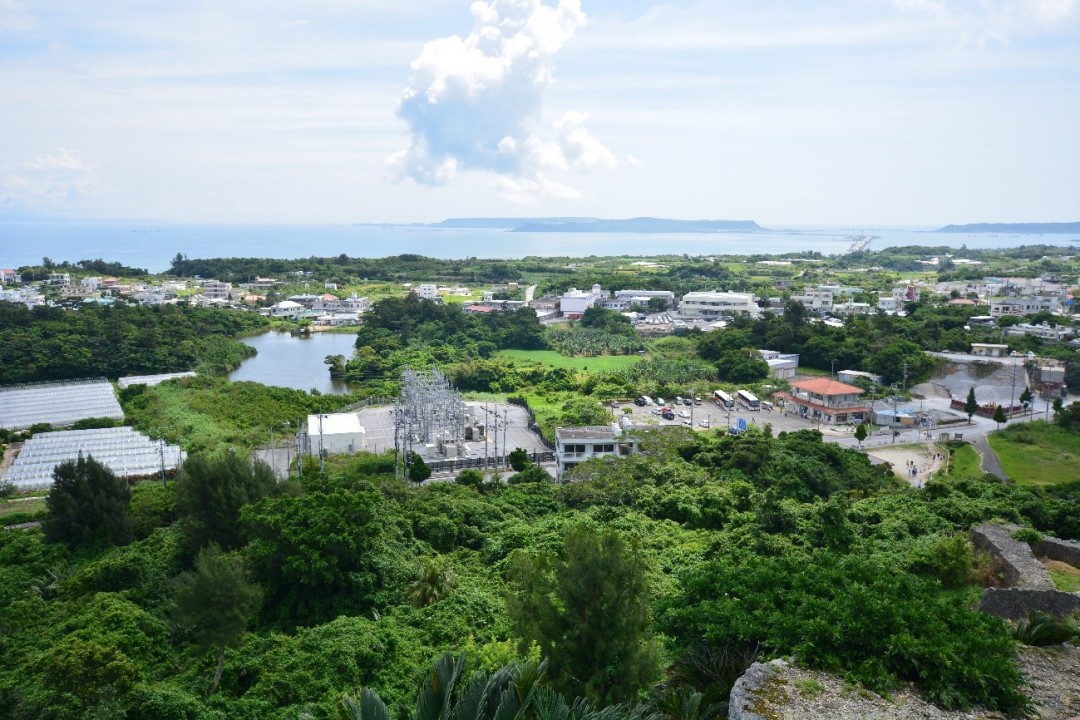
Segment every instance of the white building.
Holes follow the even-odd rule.
[[[1054,296],[1023,296],[1021,297],[996,297],[990,300],[990,313],[992,317],[1011,316],[1024,316],[1045,311],[1055,313],[1059,310],[1060,303],[1059,298]]]
[[[414,291],[419,298],[433,300],[437,297],[437,286],[433,284],[422,284],[417,286]]]
[[[626,437],[616,423],[611,426],[588,426],[564,428],[560,427],[556,428],[556,450],[557,476],[561,476],[566,471],[591,458],[610,456],[626,456],[638,451],[637,439]]]
[[[15,284],[19,282],[20,278],[17,272],[12,269],[0,269],[0,284]]]
[[[585,310],[596,305],[605,298],[606,294],[598,284],[594,284],[590,290],[586,291],[570,288],[560,297],[560,310],[563,316],[570,317],[578,317],[583,314]]]
[[[616,298],[626,297],[633,298],[662,298],[670,303],[674,303],[674,294],[672,291],[658,290],[648,290],[624,289],[613,292]]]
[[[232,288],[231,283],[227,283],[214,280],[208,280],[203,285],[203,294],[207,299],[214,300],[224,300],[229,298],[229,294]]]
[[[760,308],[756,305],[752,294],[714,291],[691,292],[684,295],[679,307],[679,314],[685,317],[696,318],[716,319],[722,316],[744,314],[756,317],[760,314]]]
[[[830,312],[833,307],[833,293],[830,289],[814,288],[806,288],[803,293],[797,295],[793,295],[791,299],[802,304],[808,310],[820,312]]]
[[[293,318],[297,317],[305,310],[304,306],[299,303],[289,300],[285,300],[270,306],[270,316],[278,318]]]
[[[972,343],[971,348],[971,354],[980,357],[1003,357],[1007,355],[1008,351],[1008,346],[1004,344],[978,343]]]
[[[902,309],[905,302],[893,296],[881,294],[878,298],[877,309],[889,314],[899,313]]]
[[[799,363],[799,354],[783,354],[778,351],[768,350],[759,350],[758,352],[762,358],[769,365],[770,375],[775,378],[780,379],[793,379],[796,375]]]
[[[1074,332],[1071,328],[1063,326],[1051,326],[1045,322],[1040,324],[1021,323],[1004,329],[1004,336],[1010,337],[1035,336],[1046,342],[1056,343],[1067,340],[1073,336]]]
[[[834,315],[852,316],[855,315],[868,315],[871,311],[871,306],[867,303],[850,301],[834,304],[832,311]]]
[[[366,449],[366,434],[357,413],[337,413],[334,414],[308,415],[307,421],[308,448],[311,453],[317,456],[321,452],[328,454],[354,454]]]

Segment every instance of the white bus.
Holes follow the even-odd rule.
[[[753,411],[760,411],[760,402],[753,394],[746,390],[739,390],[736,394],[739,404],[743,406],[748,410]]]
[[[713,392],[714,397],[714,401],[720,408],[733,409],[735,404],[733,399],[729,393],[721,390],[717,390]]]

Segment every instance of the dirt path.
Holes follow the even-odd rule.
[[[907,481],[913,486],[920,487],[937,472],[943,468],[945,460],[939,456],[934,444],[881,447],[875,448],[866,452],[869,456],[892,464],[893,470],[897,477]],[[912,468],[917,472],[912,475]]]
[[[993,475],[1005,483],[1008,479],[1004,471],[996,454],[989,444],[986,436],[977,436],[974,440],[973,444],[980,456],[980,468],[986,473]]]

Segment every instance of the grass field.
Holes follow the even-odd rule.
[[[1008,478],[1019,485],[1046,487],[1073,481],[1080,477],[1080,435],[1074,434],[1044,420],[1010,426],[989,435],[988,442],[996,453]]]
[[[558,368],[564,368],[576,371],[604,372],[621,370],[633,365],[640,361],[642,357],[634,355],[613,356],[573,357],[565,356],[555,351],[545,350],[503,350],[498,353],[499,356],[522,362],[540,363]]]
[[[32,514],[46,509],[44,491],[40,496],[13,498],[0,501],[0,519],[16,514]]]
[[[1080,570],[1065,563],[1055,560],[1043,559],[1042,561],[1049,571],[1052,578],[1057,589],[1066,592],[1075,592],[1080,591]]]
[[[970,445],[966,444],[948,451],[950,456],[950,465],[948,477],[956,480],[971,479],[981,479],[984,474],[980,466],[980,457],[977,451]]]

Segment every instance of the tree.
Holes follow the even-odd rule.
[[[519,484],[541,482],[550,482],[552,478],[548,471],[538,465],[534,465],[530,463],[525,469],[512,475],[507,481],[508,484]]]
[[[119,545],[131,540],[132,526],[128,510],[131,492],[127,481],[118,477],[108,468],[89,455],[84,456],[80,453],[77,460],[62,463],[53,470],[54,481],[46,502],[49,514],[42,524],[46,543],[65,543],[72,548],[104,540]]]
[[[528,452],[523,448],[518,447],[509,453],[508,460],[511,467],[515,472],[520,472],[528,468],[532,464],[529,458]]]
[[[408,460],[408,479],[413,482],[420,484],[431,476],[432,470],[417,452],[410,452]]]
[[[719,380],[735,383],[750,383],[759,381],[768,377],[769,365],[756,352],[748,348],[734,350],[724,353],[716,363]]]
[[[177,506],[182,518],[180,525],[185,547],[191,557],[209,543],[215,543],[225,550],[237,549],[245,544],[246,540],[239,518],[240,509],[245,505],[278,493],[279,485],[272,469],[260,460],[251,461],[231,450],[218,456],[192,455],[187,458],[181,468],[176,491]]]
[[[855,439],[858,441],[860,447],[868,435],[867,427],[865,423],[860,423],[856,428],[854,434]]]
[[[978,411],[979,407],[978,403],[976,399],[974,387],[971,386],[964,405],[964,411],[967,415],[969,420],[969,424],[971,424],[971,417]]]
[[[194,570],[183,573],[174,581],[173,600],[173,618],[180,626],[189,630],[197,643],[208,649],[217,647],[219,651],[216,669],[209,692],[211,696],[219,685],[223,669],[226,648],[237,644],[245,631],[249,617],[256,612],[261,602],[261,588],[245,579],[242,565],[238,557],[223,553],[217,545],[212,544],[201,550],[195,560]]]
[[[437,558],[422,558],[416,580],[409,588],[407,594],[411,603],[417,607],[426,607],[445,598],[457,587],[457,577],[445,556]]]
[[[635,543],[627,542],[618,531],[581,524],[567,530],[559,554],[514,555],[511,570],[513,589],[508,599],[508,610],[521,638],[537,642],[553,666],[555,688],[572,695],[585,696],[601,705],[631,701],[658,676],[659,646],[653,634],[650,616],[650,590],[645,560]]]
[[[1008,420],[1006,413],[1004,409],[1001,405],[997,405],[994,412],[993,417],[994,422],[997,423],[999,430],[1001,424],[1007,422]]]
[[[1030,409],[1033,399],[1033,395],[1030,388],[1025,387],[1019,396],[1019,400],[1024,407]]]
[[[474,487],[479,487],[484,481],[484,474],[480,471],[472,468],[468,468],[458,473],[454,480],[456,484]]]

